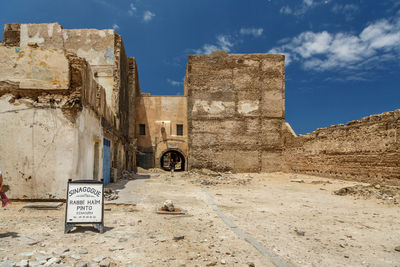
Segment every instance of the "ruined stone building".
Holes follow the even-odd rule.
[[[189,168],[207,168],[222,171],[247,172],[267,172],[281,170],[282,154],[282,131],[285,120],[285,78],[284,55],[262,54],[255,54],[249,55],[239,54],[229,55],[223,51],[215,51],[210,55],[195,55],[189,56],[185,81],[185,93],[188,99]]]
[[[137,166],[144,168],[162,168],[168,170],[169,166],[170,158],[173,157],[177,163],[176,170],[187,170],[187,119],[186,114],[187,104],[185,96],[152,96],[149,94],[138,94],[136,100],[136,126],[137,148]]]
[[[134,106],[135,96],[138,86],[135,59],[126,56],[121,37],[112,30],[66,30],[56,23],[48,24],[5,24],[3,41],[0,46],[0,162],[11,198],[65,198],[66,181],[70,178],[77,179],[104,179],[105,185],[122,170],[133,170],[135,166],[135,125]]]
[[[370,181],[378,179],[393,184],[400,184],[400,110],[372,116],[343,125],[332,126],[298,137],[285,120],[285,73],[284,56],[277,54],[228,54],[223,51],[215,51],[209,55],[190,55],[187,64],[184,87],[184,96],[157,96],[141,93],[136,58],[127,57],[121,37],[112,30],[79,29],[75,30],[64,29],[57,23],[43,24],[7,24],[4,28],[4,35],[0,48],[0,164],[11,198],[39,199],[44,198],[64,198],[67,179],[104,179],[105,184],[117,179],[123,170],[134,171],[137,167],[167,169],[171,158],[177,161],[179,170],[206,168],[217,171],[248,172],[268,172],[279,171],[296,172]]]

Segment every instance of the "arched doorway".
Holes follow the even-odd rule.
[[[171,159],[172,159],[176,162],[175,171],[184,171],[185,169],[185,158],[181,152],[174,150],[169,150],[165,152],[164,152],[161,157],[160,160],[160,164],[161,168],[167,171],[170,171],[170,167],[169,167]]]

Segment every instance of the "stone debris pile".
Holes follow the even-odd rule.
[[[137,175],[133,172],[127,171],[128,170],[123,170],[121,175],[120,180],[132,180],[136,179],[135,175]]]
[[[223,173],[219,172],[215,172],[211,170],[205,169],[190,171],[186,174],[186,178],[189,178],[193,184],[199,184],[203,185],[212,186],[222,184],[240,185],[244,185],[249,184],[254,177],[248,174],[232,174],[231,172]]]
[[[342,188],[338,190],[334,191],[334,194],[342,196],[349,195],[357,197],[362,197],[365,199],[373,198],[380,199],[386,202],[391,202],[394,204],[398,204],[400,197],[400,186],[391,186],[376,184],[371,184],[369,185],[358,185],[347,187]]]
[[[105,188],[104,191],[104,196],[105,200],[109,201],[111,200],[115,200],[119,198],[118,193],[117,191],[110,188]]]

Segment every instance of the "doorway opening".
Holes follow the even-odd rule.
[[[176,163],[175,167],[175,171],[184,171],[185,169],[185,159],[183,155],[183,154],[178,151],[174,150],[169,150],[162,154],[161,158],[160,159],[160,164],[161,168],[167,171],[170,171],[170,162],[173,161]]]

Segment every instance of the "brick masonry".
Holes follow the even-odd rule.
[[[210,55],[195,55],[189,56],[185,81],[185,92],[188,98],[189,168],[207,168],[218,171],[252,172],[280,170],[282,146],[282,125],[285,120],[285,102],[284,85],[285,81],[284,56],[269,54],[228,54],[223,51],[215,51]]]
[[[326,128],[320,129],[308,134],[295,137],[288,130],[283,134],[284,150],[283,154],[287,171],[312,174],[335,177],[371,183],[376,182],[395,185],[400,185],[400,109],[395,111],[374,115],[350,122],[345,125],[337,125]]]

